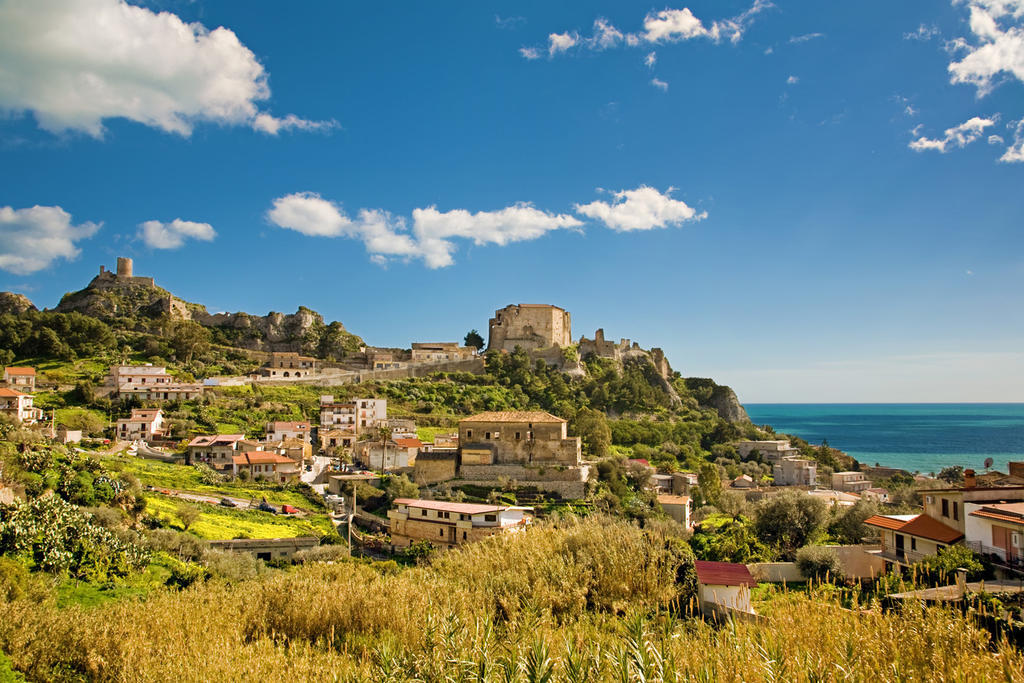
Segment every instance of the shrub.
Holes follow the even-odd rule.
[[[222,579],[230,583],[234,583],[255,578],[267,570],[264,562],[247,553],[215,550],[210,550],[205,556],[205,565],[211,576]]]
[[[294,559],[296,563],[303,564],[317,562],[337,562],[346,561],[350,560],[348,546],[334,545],[321,545],[316,547],[299,551],[295,554]]]
[[[843,577],[842,566],[834,549],[823,546],[806,546],[798,550],[796,554],[796,563],[802,575],[806,578],[821,581],[838,581]]]

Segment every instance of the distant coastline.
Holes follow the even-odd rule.
[[[825,441],[867,465],[880,465],[927,473],[936,472],[949,465],[962,465],[982,470],[987,457],[994,460],[993,468],[1005,472],[1010,460],[1024,460],[1024,403],[747,403],[745,407],[754,423],[771,425],[776,431],[795,435],[812,443]]]

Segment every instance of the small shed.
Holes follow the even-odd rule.
[[[705,614],[726,615],[734,611],[754,614],[750,596],[750,588],[757,584],[746,565],[726,562],[704,561],[695,561],[695,567],[698,583],[698,597],[701,609]]]

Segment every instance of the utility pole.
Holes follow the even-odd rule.
[[[353,480],[352,485],[352,510],[349,516],[348,523],[348,541],[349,557],[352,558],[352,526],[355,515],[356,509],[357,484],[356,480]]]

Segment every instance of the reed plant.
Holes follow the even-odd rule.
[[[486,540],[441,555],[427,564],[395,572],[359,562],[314,563],[236,584],[211,581],[182,590],[160,590],[143,600],[131,600],[90,608],[57,608],[54,601],[1,592],[0,648],[29,680],[168,681],[561,681],[799,681],[1024,680],[1024,657],[1007,642],[994,639],[959,612],[934,607],[885,613],[871,603],[844,610],[827,591],[773,594],[757,619],[712,624],[690,614],[692,560],[667,536],[617,520],[597,516],[564,521]]]

